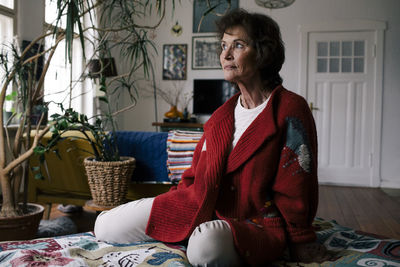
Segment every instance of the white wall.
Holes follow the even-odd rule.
[[[286,62],[281,73],[284,79],[284,86],[291,90],[298,91],[299,77],[299,38],[298,25],[317,23],[324,21],[341,20],[365,19],[385,21],[388,27],[385,33],[385,43],[383,93],[381,171],[382,187],[400,187],[400,142],[398,137],[400,132],[400,36],[400,18],[399,14],[400,0],[298,0],[290,7],[271,11],[257,6],[253,0],[240,0],[240,6],[251,11],[261,12],[272,16],[281,27],[283,39],[286,44]],[[162,87],[170,86],[171,82],[162,80],[161,70],[162,64],[162,44],[174,44],[183,43],[188,44],[188,68],[187,79],[185,84],[186,90],[192,90],[193,78],[223,78],[222,71],[217,70],[191,70],[192,35],[205,35],[192,33],[192,1],[184,0],[176,4],[175,15],[171,16],[171,10],[167,11],[166,17],[160,28],[155,33],[156,37],[154,41],[159,52],[154,58],[153,62],[155,67],[157,84]],[[124,115],[120,120],[120,129],[126,130],[155,131],[155,127],[150,125],[155,119],[155,104],[152,97],[140,98],[136,107]],[[18,30],[21,37],[27,39],[33,39],[41,25],[37,25],[31,20],[39,21],[39,16],[43,14],[43,8],[38,4],[44,0],[19,0],[20,14],[20,26]],[[169,105],[160,99],[156,103],[158,110],[158,120],[162,122],[163,114],[169,109]],[[176,37],[170,34],[170,30],[177,20],[183,27],[183,35]]]

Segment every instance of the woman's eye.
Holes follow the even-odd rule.
[[[226,50],[227,46],[226,44],[222,43],[221,46],[222,50]]]
[[[244,45],[241,43],[235,43],[235,47],[238,48],[244,48]]]

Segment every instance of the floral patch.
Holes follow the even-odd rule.
[[[307,173],[311,172],[311,162],[312,160],[310,151],[306,132],[300,120],[296,118],[292,117],[286,118],[287,124],[286,148],[288,148],[295,153],[296,157],[288,157],[283,167],[287,167],[296,162],[298,162],[299,166]]]
[[[23,255],[19,257],[14,259],[10,262],[12,266],[43,266],[43,267],[50,266],[64,266],[70,263],[74,259],[63,257],[61,253],[57,252],[50,253],[41,251],[31,250],[21,251]]]
[[[58,250],[61,248],[59,244],[55,241],[52,239],[36,239],[38,240],[18,241],[13,241],[5,243],[0,244],[0,251],[11,250],[18,250],[22,249],[29,250],[41,250],[49,252],[53,251]]]

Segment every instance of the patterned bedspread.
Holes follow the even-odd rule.
[[[128,267],[139,266],[190,266],[186,258],[184,246],[157,242],[145,242],[122,245],[98,242],[90,232],[72,235],[23,241],[0,242],[0,267],[13,266],[110,266],[124,266]],[[307,264],[292,262],[285,260],[274,262],[271,266],[374,266],[378,267],[385,266],[400,266],[400,240],[386,239],[369,234],[356,231],[339,225],[333,221],[328,222],[318,218],[314,224],[318,232],[318,240],[326,245],[332,259],[321,264]]]

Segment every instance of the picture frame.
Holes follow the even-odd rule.
[[[163,70],[162,72],[163,80],[187,80],[187,44],[164,44],[163,47]]]
[[[229,4],[227,0],[207,0],[209,1],[201,0],[194,0],[193,7],[193,33],[207,33],[216,32],[216,28],[215,21],[221,16],[216,16],[223,14],[228,11],[239,7],[239,0],[231,0]],[[209,10],[212,9],[212,11]]]
[[[213,35],[214,36],[192,36],[192,69],[196,70],[205,69],[221,69],[218,52],[220,44],[219,40],[218,40],[217,36]]]

